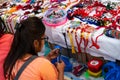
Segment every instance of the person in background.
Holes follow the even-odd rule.
[[[0,19],[0,80],[5,80],[4,75],[3,67],[4,61],[10,49],[13,39],[14,36],[11,34],[6,32],[7,28],[1,18]]]
[[[14,77],[15,79],[17,73],[21,67],[31,56],[36,55],[37,57],[37,53],[41,51],[44,45],[44,40],[48,39],[45,35],[45,27],[41,20],[37,17],[30,17],[25,20],[21,21],[19,25],[16,27],[17,29],[15,33],[12,45],[9,53],[5,61],[4,66],[4,75],[6,79],[7,80],[14,80]],[[24,70],[20,76],[18,80],[63,80],[64,78],[64,69],[65,65],[63,61],[59,62],[61,63],[56,63],[56,66],[51,63],[51,60],[57,57],[59,52],[59,50],[58,49],[54,49],[45,57],[38,57],[33,60]]]

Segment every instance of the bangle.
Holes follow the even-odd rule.
[[[28,15],[22,15],[22,17],[21,15],[19,20],[20,22],[28,18]]]

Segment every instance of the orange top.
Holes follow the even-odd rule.
[[[58,80],[58,73],[55,67],[50,61],[43,57],[39,57],[37,58],[30,63],[24,70],[19,78],[19,80]],[[15,76],[18,71],[25,61],[21,60],[18,60],[15,65],[12,72],[13,76]]]
[[[5,80],[4,77],[4,76],[3,73],[4,75],[3,68],[3,64],[6,57],[10,49],[13,39],[14,36],[10,34],[5,34],[1,37],[0,38],[0,80]]]

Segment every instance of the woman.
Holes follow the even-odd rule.
[[[41,51],[44,45],[44,40],[48,38],[45,35],[45,27],[40,19],[36,17],[29,17],[28,19],[21,21],[21,22],[17,28],[16,33],[15,33],[13,41],[12,46],[8,55],[5,61],[4,66],[4,75],[7,80],[14,80],[15,77],[17,73],[21,67],[31,56],[36,55],[37,55],[37,53]],[[27,66],[24,70],[20,76],[18,80],[63,80],[64,72],[64,62],[58,63],[56,64],[56,68],[50,61],[50,60],[57,57],[59,51],[56,49],[54,50],[52,50],[47,57],[38,57],[34,60],[28,65]]]
[[[0,80],[6,80],[4,78],[4,74],[3,67],[4,61],[10,49],[12,41],[13,41],[13,35],[11,34],[6,33],[6,29],[7,29],[4,23],[0,17]]]

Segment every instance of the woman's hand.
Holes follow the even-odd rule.
[[[50,60],[51,60],[56,58],[59,54],[59,49],[54,49],[45,57]]]
[[[58,71],[58,80],[64,80],[64,72],[65,64],[61,59],[61,61],[56,63],[56,67]]]
[[[60,62],[56,62],[56,67],[59,73],[60,73],[64,72],[65,64],[62,60]]]

